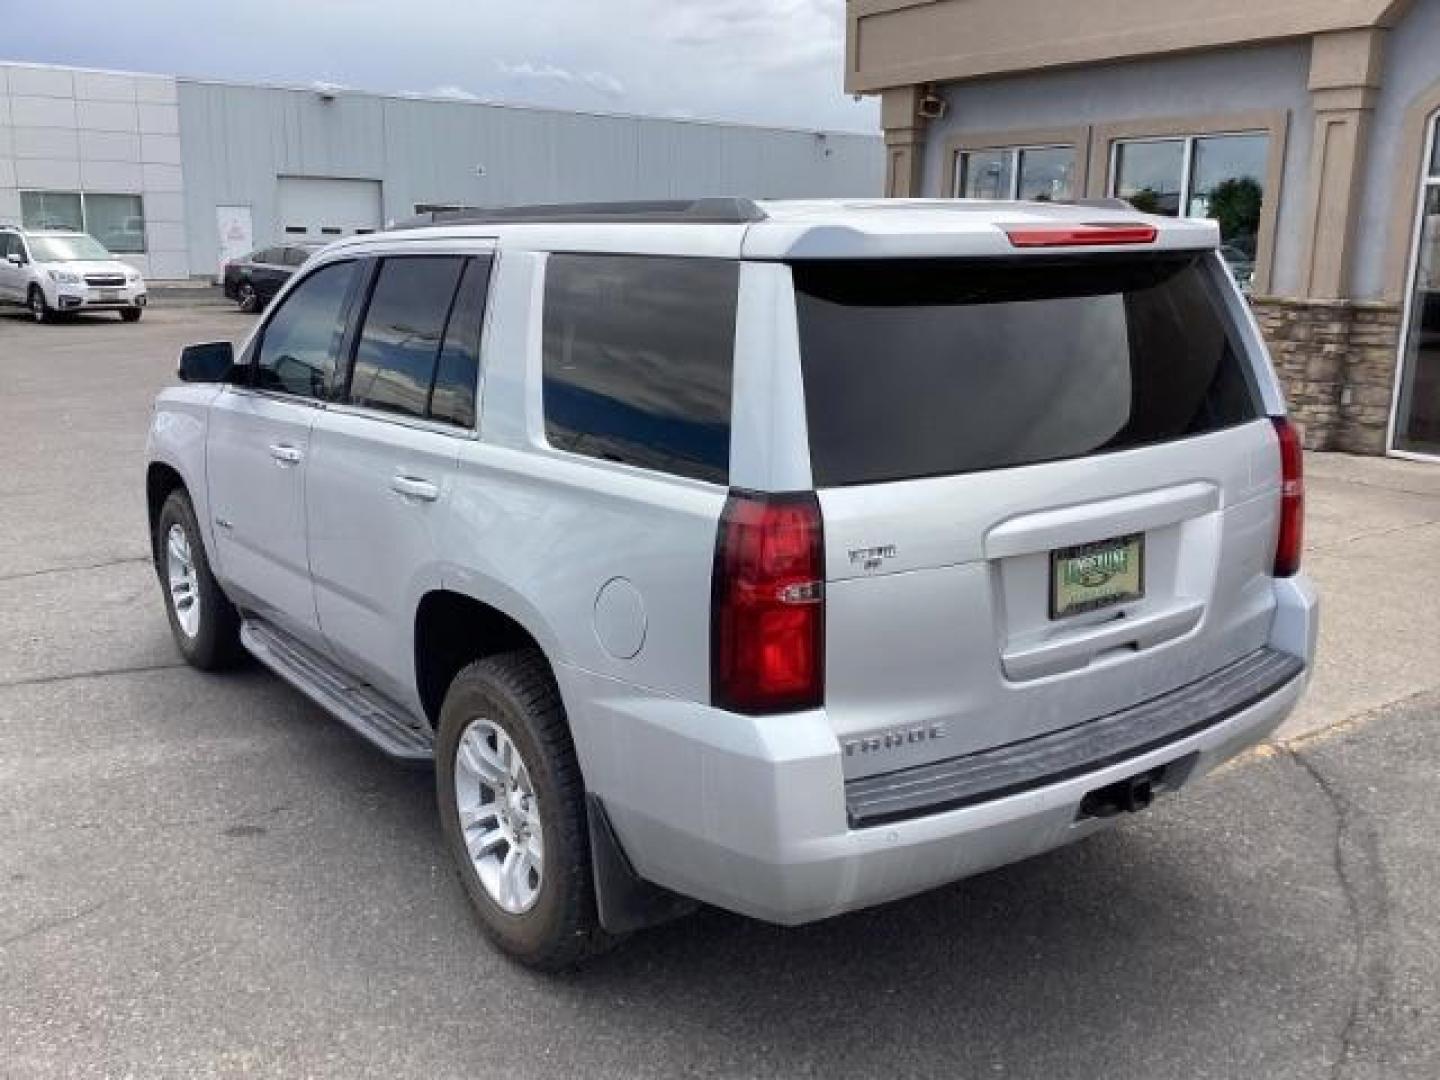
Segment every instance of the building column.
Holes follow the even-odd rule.
[[[922,174],[925,122],[918,112],[923,89],[919,86],[903,86],[882,90],[881,120],[886,146],[885,196],[898,198],[917,197],[922,194]]]
[[[1343,299],[1352,296],[1350,273],[1369,132],[1381,78],[1385,29],[1362,29],[1319,34],[1313,40],[1309,83],[1314,113],[1306,251],[1301,295],[1313,299]]]
[[[1287,298],[1255,298],[1254,305],[1289,401],[1292,416],[1299,422],[1307,448],[1374,454],[1384,452],[1392,379],[1401,319],[1398,304],[1356,298],[1351,275],[1370,128],[1383,71],[1384,29],[1359,29],[1318,34],[1313,39],[1309,84],[1314,112],[1305,241],[1299,295]]]

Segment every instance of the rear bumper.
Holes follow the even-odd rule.
[[[1105,826],[1105,821],[1081,815],[1086,795],[1138,775],[1165,770],[1165,787],[1186,785],[1263,740],[1277,728],[1301,698],[1313,655],[1317,601],[1303,578],[1276,584],[1278,605],[1270,646],[1295,658],[1283,678],[1216,717],[1198,717],[1160,745],[1142,743],[1134,753],[1077,764],[1021,790],[946,809],[867,826],[847,816],[847,793],[837,741],[822,711],[756,720],[655,696],[571,669],[564,676],[589,711],[575,732],[589,786],[603,801],[622,846],[639,876],[689,897],[774,923],[799,924],[905,897],[1076,841]]]

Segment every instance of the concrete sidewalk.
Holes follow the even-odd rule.
[[[1322,595],[1320,654],[1307,698],[1278,735],[1283,740],[1370,714],[1383,707],[1440,688],[1440,467],[1406,461],[1331,454],[1307,454],[1307,531],[1305,569],[1314,579]]]

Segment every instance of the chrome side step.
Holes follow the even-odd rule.
[[[432,733],[382,697],[372,688],[349,675],[332,662],[266,621],[248,616],[241,625],[241,642],[259,661],[360,735],[391,756],[408,760],[433,760],[434,742]]]

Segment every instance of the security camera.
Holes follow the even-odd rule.
[[[918,111],[921,118],[928,120],[938,120],[944,117],[948,109],[948,103],[941,97],[932,91],[928,91],[920,100]]]

